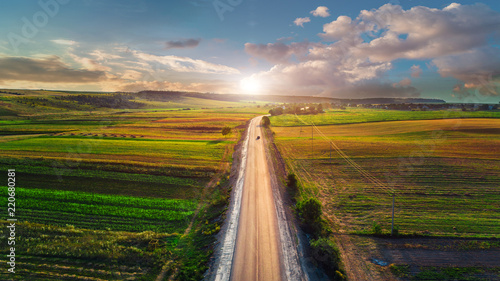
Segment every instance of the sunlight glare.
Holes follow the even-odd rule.
[[[240,87],[242,90],[244,92],[248,94],[253,94],[258,93],[261,89],[261,85],[259,81],[253,77],[249,77],[242,79],[240,82]]]

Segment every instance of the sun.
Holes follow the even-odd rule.
[[[252,77],[248,77],[243,79],[240,81],[240,87],[242,91],[248,94],[255,94],[260,92],[261,88],[261,84],[256,78]]]

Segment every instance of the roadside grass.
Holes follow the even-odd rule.
[[[289,127],[276,127],[272,122],[277,144],[291,171],[297,174],[301,182],[301,197],[315,196],[322,201],[325,215],[333,227],[347,233],[370,234],[373,222],[380,224],[384,233],[390,233],[392,191],[396,191],[396,211],[395,222],[402,234],[412,234],[457,237],[500,238],[500,217],[496,210],[500,209],[500,193],[497,186],[500,181],[500,164],[498,157],[500,150],[499,119],[462,119],[460,124],[447,120],[411,121],[345,125],[323,126],[317,127],[355,162],[374,177],[384,182],[384,186],[375,185],[365,178],[334,151],[330,160],[330,144],[315,133],[315,140],[311,142],[311,128]]]
[[[457,110],[427,111],[406,111],[375,109],[353,108],[348,108],[345,110],[328,110],[326,113],[314,115],[302,115],[299,117],[308,123],[312,122],[316,125],[327,125],[348,124],[377,122],[419,120],[450,119],[455,118],[500,118],[500,111],[461,111]],[[288,114],[271,117],[271,124],[275,127],[288,127],[301,126],[304,124],[294,116]]]

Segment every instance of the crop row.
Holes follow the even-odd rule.
[[[174,199],[161,199],[111,195],[97,194],[82,192],[53,190],[39,189],[16,188],[16,198],[30,200],[53,201],[54,203],[59,202],[70,202],[102,206],[108,205],[110,206],[133,207],[143,207],[161,210],[177,210],[184,211],[191,210],[196,207],[196,203],[190,200]]]
[[[34,222],[48,225],[63,226],[70,225],[82,229],[106,230],[134,232],[151,231],[159,233],[182,233],[187,226],[190,216],[178,221],[166,221],[157,219],[153,220],[144,218],[123,217],[100,215],[93,215],[63,212],[55,212],[47,210],[30,210],[26,209],[15,216],[21,221]]]
[[[80,177],[97,178],[113,180],[120,180],[150,183],[155,183],[168,184],[180,186],[195,186],[199,183],[197,181],[189,178],[183,178],[177,177],[141,174],[125,173],[109,171],[85,169],[57,169],[57,165],[56,165],[55,161],[53,166],[15,165],[18,172],[42,175],[50,175],[63,176]]]
[[[59,152],[71,154],[79,153],[77,154],[131,155],[161,157],[180,159],[187,161],[194,160],[218,160],[224,151],[225,143],[211,145],[207,142],[178,140],[180,141],[164,141],[124,140],[80,138],[50,137],[37,137],[35,138],[18,140],[5,143],[0,143],[0,149],[5,150],[30,151],[42,153],[45,152]]]
[[[117,230],[139,231],[152,230],[165,232],[166,231],[180,230],[192,216],[196,207],[196,203],[190,200],[142,198],[127,196],[105,195],[81,192],[17,188],[16,193],[17,205],[16,216],[21,220],[43,223],[53,223],[59,225],[72,224],[80,227],[96,229],[104,229],[109,228]],[[0,204],[7,204],[7,196],[1,196]]]

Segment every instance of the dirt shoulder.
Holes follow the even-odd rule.
[[[242,134],[240,138],[234,148],[234,151],[232,155],[233,160],[231,166],[228,188],[231,188],[231,194],[227,209],[230,210],[232,205],[235,203],[233,198],[235,192],[234,187],[236,186],[239,176],[239,172],[243,162],[243,157],[242,153],[245,140],[248,134],[249,126],[252,120],[248,120],[245,125],[245,129]],[[226,232],[228,228],[229,222],[229,215],[226,211],[223,218],[224,222],[221,229],[217,235],[217,241],[214,247],[214,252],[212,257],[210,261],[209,268],[205,274],[204,280],[215,280],[221,257],[222,253],[222,247]]]

